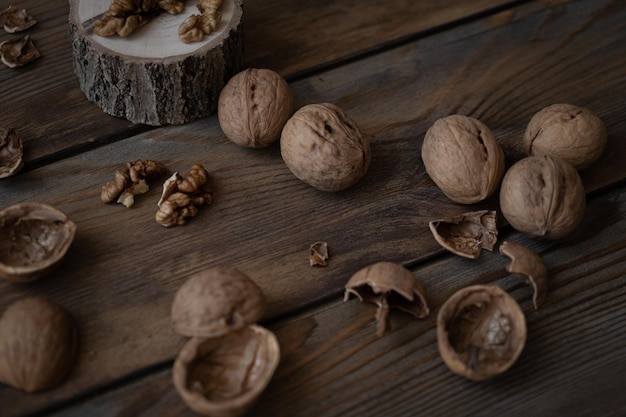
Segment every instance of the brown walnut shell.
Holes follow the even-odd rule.
[[[277,73],[268,69],[259,69],[249,68],[233,76],[222,90],[219,97],[217,113],[220,126],[227,137],[233,142],[241,146],[253,148],[267,147],[279,139],[283,128],[293,111],[293,100],[291,91],[286,81]]]
[[[522,159],[509,168],[502,182],[500,193],[500,205],[502,214],[514,229],[532,236],[550,239],[556,239],[566,236],[575,230],[582,220],[585,209],[585,193],[582,181],[577,171],[569,164],[559,158],[547,156],[533,156]]]
[[[545,155],[558,157],[569,163],[579,170],[586,168],[598,160],[605,150],[607,142],[607,131],[603,122],[596,114],[585,108],[569,104],[554,104],[539,111],[532,117],[527,127],[524,138],[524,145],[528,155]]]
[[[342,109],[330,103],[304,105],[288,120],[283,129],[280,142],[282,158],[291,172],[301,180],[322,191],[334,192],[344,190],[359,181],[365,174],[369,166],[371,158],[370,144],[367,135],[345,113]]]
[[[418,318],[424,318],[430,313],[425,296],[425,291],[420,282],[416,280],[410,271],[401,265],[393,262],[378,262],[362,269],[355,273],[345,285],[344,302],[354,295],[361,301],[375,304],[379,307],[376,314],[377,326],[377,334],[382,337],[388,327],[388,313],[391,308],[402,310]]]
[[[497,241],[497,229],[496,212],[488,210],[479,211],[466,213],[455,217],[445,218],[429,222],[429,227],[436,241],[444,248],[457,255],[471,259],[477,259],[480,255],[483,248],[492,251]]]
[[[21,170],[23,166],[23,145],[21,140],[13,128],[5,129],[0,127],[0,178],[5,178],[15,174]]]
[[[454,294],[442,305],[437,318],[437,335],[439,351],[444,362],[452,372],[472,380],[481,381],[497,375],[509,369],[516,361],[524,348],[527,332],[524,314],[517,302],[502,289],[493,285],[475,285],[461,289]]]
[[[535,310],[538,310],[545,300],[547,293],[547,279],[548,271],[542,259],[533,251],[521,245],[508,241],[504,241],[498,250],[501,254],[510,258],[512,262],[506,266],[506,271],[512,273],[524,276],[526,281],[533,289],[533,303]]]
[[[0,277],[13,282],[25,282],[37,279],[48,273],[63,259],[75,236],[76,226],[66,215],[54,207],[40,203],[31,202],[16,204],[0,211]]]
[[[428,130],[425,135],[421,152],[426,171],[431,178],[443,193],[453,201],[464,204],[476,203],[486,199],[496,191],[504,172],[504,153],[490,129],[482,122],[474,118],[462,115],[450,115],[436,121]]]
[[[252,406],[272,378],[280,360],[280,348],[274,333],[258,325],[249,325],[238,330],[215,338],[192,338],[183,347],[176,359],[173,369],[173,383],[186,404],[197,413],[212,417],[233,417],[241,415]]]
[[[195,274],[182,285],[175,296],[172,307],[171,318],[174,329],[177,333],[187,336],[206,337],[217,337],[257,322],[263,315],[265,308],[265,298],[261,290],[254,281],[241,271],[231,267],[214,267]]]
[[[24,391],[31,393],[48,389],[58,385],[67,375],[74,364],[77,350],[77,330],[71,316],[65,310],[55,303],[47,299],[39,297],[28,297],[20,300],[9,306],[0,319],[0,381]]]

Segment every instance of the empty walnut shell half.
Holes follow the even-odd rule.
[[[62,260],[74,239],[76,226],[65,214],[53,207],[42,203],[31,202],[16,204],[0,211],[0,277],[13,282],[25,282],[37,279],[45,275]]]
[[[52,388],[61,382],[67,375],[74,364],[77,351],[77,330],[73,320],[69,313],[55,303],[47,299],[39,297],[28,297],[20,300],[9,306],[0,319],[0,381],[19,389],[30,393]]]
[[[351,277],[345,286],[344,302],[354,295],[360,300],[378,305],[376,316],[377,324],[377,333],[380,337],[385,333],[388,326],[388,314],[390,308],[398,309],[409,313],[418,318],[424,318],[430,313],[425,297],[425,290],[408,269],[396,263],[390,262],[378,262],[360,270]]]
[[[5,129],[0,127],[0,178],[4,178],[15,174],[20,171],[23,166],[23,145],[21,140],[13,128]]]
[[[186,404],[197,413],[212,417],[232,417],[241,415],[253,404],[272,378],[280,360],[280,348],[274,333],[258,325],[249,325],[238,330],[215,338],[192,338],[183,347],[176,359],[173,369],[173,383]]]
[[[263,315],[265,308],[265,298],[260,288],[246,274],[232,267],[214,267],[195,274],[182,285],[175,296],[172,307],[171,318],[174,329],[177,333],[187,336],[208,337],[217,337],[257,322]]]
[[[547,269],[540,256],[531,250],[521,245],[512,242],[504,241],[498,251],[503,255],[508,257],[513,261],[505,267],[508,272],[521,275],[525,277],[526,281],[533,289],[533,303],[535,310],[539,309],[545,299],[547,292]]]
[[[459,290],[448,299],[440,309],[437,319],[437,335],[439,351],[443,360],[451,371],[472,380],[481,381],[502,373],[513,365],[524,348],[527,332],[524,314],[517,302],[502,289],[493,285],[474,285]]]
[[[443,247],[451,252],[460,256],[472,259],[477,259],[480,255],[483,248],[492,251],[494,246],[497,241],[497,235],[496,212],[488,210],[479,211],[466,213],[455,217],[445,218],[429,222],[429,227],[437,242]]]

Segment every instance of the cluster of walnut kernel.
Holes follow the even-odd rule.
[[[40,57],[40,54],[33,42],[29,34],[25,36],[11,39],[0,43],[0,58],[2,62],[10,68],[21,67],[31,62]],[[9,5],[6,9],[0,12],[0,23],[7,33],[15,33],[23,31],[35,25],[38,22],[28,14],[25,9],[18,9],[13,5]]]

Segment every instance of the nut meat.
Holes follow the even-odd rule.
[[[156,222],[165,227],[177,225],[184,225],[188,218],[197,216],[198,211],[198,207],[211,204],[212,200],[212,188],[208,180],[208,172],[200,164],[194,164],[189,172],[185,177],[181,177],[178,173],[174,173],[169,179],[165,181],[161,198],[157,204],[159,208],[155,217]]]
[[[40,53],[34,44],[29,35],[26,36],[5,41],[0,44],[0,58],[4,64],[11,68],[21,67],[35,60],[40,57]]]
[[[109,8],[102,16],[102,18],[94,22],[94,33],[101,36],[111,36],[116,34],[122,37],[129,36],[134,30],[150,21],[153,18],[163,11],[165,11],[170,14],[178,14],[184,11],[185,6],[184,1],[170,0],[112,0]]]
[[[19,9],[13,5],[9,5],[4,11],[0,12],[0,25],[2,25],[7,33],[14,33],[28,29],[37,23],[35,19],[27,13],[25,9]]]
[[[5,129],[0,127],[0,178],[5,178],[15,174],[21,170],[23,166],[23,147],[22,143],[14,128]]]
[[[497,236],[496,211],[482,210],[481,211],[471,212],[454,217],[441,219],[429,222],[429,227],[434,237],[441,246],[453,253],[471,259],[477,259],[480,255],[483,248],[492,251],[497,241]]]
[[[39,203],[20,203],[0,211],[0,277],[9,281],[18,282],[32,281],[45,275],[61,261],[73,241],[76,230],[75,224],[64,214],[52,206]]]
[[[409,313],[418,318],[425,318],[429,313],[429,308],[426,301],[424,288],[414,277],[409,270],[398,264],[390,262],[378,262],[360,270],[351,277],[345,286],[344,302],[354,295],[361,301],[377,304],[378,308],[376,315],[378,336],[384,335],[388,327],[388,316],[390,308],[395,308]]]
[[[201,0],[197,6],[201,14],[188,16],[179,27],[178,32],[180,40],[186,43],[202,41],[204,37],[209,35],[216,30],[221,20],[221,14],[218,10],[222,3],[222,0]]]
[[[117,202],[122,204],[129,209],[134,203],[134,197],[138,195],[146,193],[149,189],[148,181],[156,179],[167,173],[167,168],[160,162],[149,160],[139,160],[132,162],[127,162],[124,169],[116,170],[113,181],[112,179],[104,185],[101,190],[101,200],[105,203],[111,202],[117,198]]]
[[[343,111],[332,103],[306,105],[294,113],[284,126],[281,136],[280,144],[282,157],[289,170],[299,179],[320,190],[333,192],[345,189],[359,181],[365,174],[369,166],[371,158],[369,139],[354,122]]]
[[[499,287],[492,285],[474,285],[459,290],[448,299],[440,309],[437,319],[437,335],[439,351],[443,360],[451,371],[472,380],[481,381],[499,374],[510,368],[520,355],[524,347],[527,333],[524,314],[515,300]]]
[[[60,383],[67,375],[74,364],[77,351],[77,332],[74,322],[69,314],[58,305],[47,299],[39,297],[31,297],[22,299],[9,306],[0,319],[0,381],[24,391],[31,393],[49,389]]]
[[[461,115],[451,115],[436,121],[428,130],[425,135],[421,152],[423,162],[427,173],[444,194],[453,201],[464,204],[476,203],[486,199],[496,191],[504,172],[504,153],[491,131],[485,124],[474,118]]]

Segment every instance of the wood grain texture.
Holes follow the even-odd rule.
[[[324,7],[314,6],[318,11],[331,7],[335,8],[334,19],[316,19],[312,27],[311,17],[316,13],[305,14],[302,8],[314,7],[294,0],[247,0],[244,9],[244,67],[254,66],[272,69],[287,77],[329,62],[327,52],[332,47],[332,62],[379,48],[417,31],[426,31],[504,4],[505,0],[480,0],[464,6],[453,0],[438,2],[437,6],[413,6],[423,2],[369,0],[359,2],[358,8],[349,0],[325,2]],[[25,8],[39,22],[28,31],[43,57],[23,68],[13,69],[0,65],[0,124],[17,128],[25,144],[26,169],[34,161],[39,165],[49,157],[59,158],[70,152],[74,153],[82,149],[128,137],[147,128],[143,125],[133,125],[124,119],[110,116],[88,100],[82,92],[72,66],[72,53],[68,30],[69,1],[63,0],[23,0],[19,6]],[[348,37],[337,37],[337,23],[349,21],[352,35]],[[392,17],[398,15],[392,10],[406,10],[399,25]],[[299,48],[297,43],[312,38],[318,46],[311,47],[308,41]],[[376,18],[382,10],[386,10],[384,21]],[[0,31],[0,41],[10,36]],[[63,117],[59,117],[58,109],[64,109]],[[372,17],[378,24],[372,26]]]
[[[183,126],[157,129],[0,181],[0,206],[34,200],[56,205],[78,224],[78,236],[61,268],[45,279],[27,286],[0,283],[0,310],[26,294],[47,295],[68,308],[77,319],[81,334],[81,352],[78,365],[64,386],[32,398],[1,387],[0,403],[8,416],[24,415],[101,388],[172,359],[183,341],[169,327],[169,308],[174,293],[189,275],[208,266],[225,263],[239,267],[257,281],[269,297],[268,320],[292,315],[296,311],[319,304],[321,311],[332,309],[346,279],[359,268],[379,259],[415,265],[443,253],[428,233],[427,221],[476,209],[497,207],[497,196],[480,205],[462,206],[447,201],[425,174],[419,153],[423,134],[436,118],[455,112],[477,116],[493,129],[511,163],[521,156],[519,144],[527,122],[535,111],[554,102],[573,102],[593,109],[608,124],[609,146],[601,161],[583,173],[587,191],[602,192],[625,178],[626,123],[621,116],[624,110],[626,7],[619,1],[563,3],[535,2],[408,43],[291,83],[297,105],[330,100],[341,107],[372,136],[373,162],[368,174],[355,187],[336,194],[321,193],[294,178],[281,161],[277,145],[263,150],[240,149],[224,138],[214,116]],[[164,230],[153,221],[160,190],[156,186],[129,210],[119,205],[103,205],[98,199],[100,188],[120,165],[135,159],[158,159],[172,170],[186,171],[197,161],[206,165],[215,186],[215,202],[185,227]],[[374,382],[380,365],[367,370],[369,388],[390,387],[381,398],[393,404],[396,390],[411,398],[424,388],[392,380],[412,381],[416,374],[403,374],[406,363],[381,382]],[[580,233],[592,240],[597,229],[617,240],[614,227],[610,211],[587,215]],[[331,256],[329,268],[309,268],[307,254],[309,244],[320,239],[329,241]],[[590,249],[588,261],[623,278],[623,260],[615,259],[617,271],[601,260],[621,247],[608,243]],[[591,302],[578,280],[564,286],[566,303]],[[330,364],[307,376],[323,378],[311,386],[302,385],[303,395],[334,378]],[[349,391],[366,405],[352,404],[353,410],[376,409],[364,387]],[[355,369],[377,356],[373,350],[343,371]],[[544,331],[559,331],[569,317],[564,314]],[[567,251],[581,239],[576,237],[552,245]],[[371,327],[369,311],[350,329]],[[297,339],[303,325],[297,325],[281,337]],[[491,276],[480,262],[475,270],[485,281]],[[427,362],[435,370],[430,379],[446,373],[444,369]],[[435,305],[451,292],[450,287],[435,296]],[[292,407],[314,407],[314,403],[303,400]],[[415,275],[430,274],[428,266],[420,266]],[[363,347],[362,335],[347,340]],[[434,335],[432,325],[415,331]],[[426,356],[436,361],[431,343]],[[398,403],[397,414],[411,412]],[[453,392],[465,395],[457,381]],[[472,264],[464,264],[455,274],[463,273]],[[443,269],[438,277],[454,273]],[[77,132],[89,132],[89,128],[78,127]],[[382,344],[396,343],[386,338]]]
[[[551,417],[557,415],[596,416],[621,416],[626,410],[620,391],[626,380],[626,364],[623,360],[626,332],[622,319],[626,293],[626,189],[624,185],[590,201],[585,230],[568,240],[566,245],[528,239],[518,233],[505,232],[501,238],[525,245],[541,255],[549,270],[549,290],[545,305],[535,312],[532,306],[530,287],[519,277],[506,273],[504,269],[509,259],[494,253],[485,253],[477,262],[449,255],[422,265],[413,273],[425,286],[432,309],[430,316],[420,321],[403,312],[391,311],[392,331],[382,338],[375,336],[374,306],[356,301],[340,302],[340,296],[322,306],[269,326],[276,334],[282,348],[282,360],[273,380],[249,415],[260,416],[400,416],[427,415],[482,416],[526,416]],[[479,383],[466,380],[450,372],[439,357],[435,330],[436,316],[442,303],[458,289],[472,284],[495,284],[507,290],[521,304],[527,316],[528,340],[521,356],[511,369],[494,379]],[[165,369],[51,415],[55,417],[160,416],[194,416],[185,407],[171,383],[171,374],[166,363]]]

